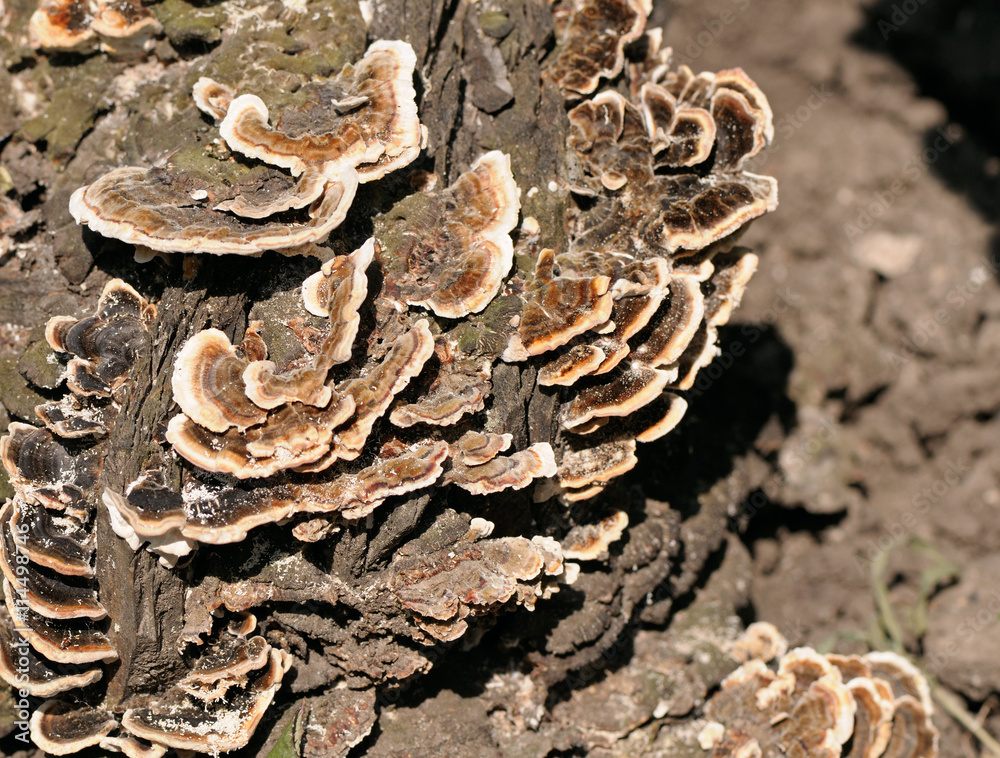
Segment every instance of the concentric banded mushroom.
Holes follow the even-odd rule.
[[[239,158],[204,158],[203,147],[179,150],[154,168],[119,167],[73,194],[70,212],[93,231],[156,251],[252,255],[318,252],[326,262],[302,283],[301,300],[284,298],[279,319],[254,304],[245,329],[218,319],[163,359],[178,408],[151,423],[150,447],[124,481],[99,468],[120,410],[133,398],[129,372],[161,325],[153,308],[122,281],[109,283],[93,317],[52,319],[48,344],[67,358],[68,399],[39,407],[48,431],[15,424],[0,449],[17,496],[0,516],[0,554],[13,626],[0,626],[0,674],[9,675],[12,648],[32,649],[32,687],[43,698],[88,685],[71,706],[51,701],[32,729],[38,743],[65,752],[86,744],[154,758],[169,748],[209,753],[245,746],[280,685],[292,655],[311,655],[282,610],[263,618],[260,633],[248,611],[264,604],[342,603],[377,597],[397,634],[413,643],[384,653],[387,664],[351,670],[370,685],[407,677],[432,665],[422,648],[458,638],[505,607],[533,607],[581,572],[565,555],[590,562],[614,559],[629,519],[625,512],[564,535],[562,545],[552,537],[491,536],[492,522],[443,509],[430,528],[399,550],[368,530],[373,522],[420,521],[429,495],[448,486],[456,502],[467,503],[555,478],[540,500],[557,490],[567,502],[593,497],[637,464],[637,443],[652,441],[676,426],[687,405],[682,393],[714,355],[716,338],[756,266],[756,257],[734,246],[741,227],[776,204],[774,182],[742,170],[774,132],[765,98],[742,72],[671,72],[653,43],[649,60],[630,65],[629,98],[610,90],[576,102],[623,68],[625,45],[641,35],[649,5],[639,0],[557,2],[559,46],[547,73],[576,104],[568,110],[568,174],[551,179],[568,209],[552,234],[526,219],[515,241],[521,194],[507,153],[469,154],[443,190],[424,172],[392,183],[390,194],[422,186],[373,220],[373,239],[344,256],[367,223],[348,224],[323,248],[324,240],[348,217],[357,187],[412,163],[425,139],[416,111],[415,54],[404,42],[375,42],[358,61],[325,78],[290,75],[295,95],[285,99],[242,82],[199,79],[192,97]],[[185,583],[204,566],[196,554],[185,574],[176,565],[200,546],[260,539],[268,546],[259,576],[209,576],[185,598],[182,659],[134,702],[103,702],[104,662],[117,655],[114,594],[103,573],[109,525],[129,548],[158,554],[161,574]],[[507,429],[495,412],[512,380],[543,385],[549,432]],[[345,581],[302,552],[347,549],[352,538],[370,540],[376,569]],[[356,699],[363,712],[343,743],[355,744],[374,720],[369,691]],[[360,643],[346,635],[333,644],[347,673]],[[841,698],[832,674],[814,689],[817,702]],[[368,621],[371,647],[385,643],[379,620]],[[281,586],[273,578],[279,564],[295,581]]]
[[[764,661],[783,648],[784,640],[771,629],[767,643],[759,646],[757,634],[740,645],[740,654],[757,654],[728,677],[706,706],[705,713],[710,722],[701,735],[702,746],[714,756],[799,756],[813,758],[885,758],[904,755],[913,758],[934,758],[938,755],[937,732],[930,720],[933,710],[926,681],[911,663],[892,653],[871,653],[865,656],[821,655],[805,647],[781,654],[776,672],[767,667]]]

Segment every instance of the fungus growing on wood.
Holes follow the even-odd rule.
[[[77,706],[57,700],[49,700],[44,703],[31,715],[30,730],[33,742],[48,753],[56,755],[64,755],[77,752],[87,747],[98,745],[119,723],[106,711],[85,706]]]
[[[99,49],[121,57],[131,56],[150,50],[154,38],[161,33],[162,27],[153,12],[135,0],[42,0],[39,7],[30,17],[28,26],[29,40],[34,47],[51,52],[89,53]]]
[[[121,720],[122,727],[130,733],[159,745],[205,753],[228,752],[246,745],[271,702],[280,685],[288,664],[287,654],[270,648],[245,686],[232,688],[224,699],[208,702],[189,694],[179,685],[163,694],[154,705],[126,710]]]
[[[517,227],[525,159],[498,151],[435,154],[436,175],[413,171],[364,196],[383,211],[371,220],[351,204],[358,186],[411,164],[425,142],[413,81],[417,57],[407,43],[382,41],[333,75],[341,60],[310,77],[301,58],[269,88],[257,72],[198,79],[183,118],[222,136],[208,148],[183,144],[153,168],[118,168],[72,194],[71,212],[92,231],[156,251],[251,255],[317,253],[325,260],[318,271],[297,260],[268,289],[265,301],[199,312],[197,324],[171,320],[168,308],[193,296],[168,271],[161,315],[122,281],[109,283],[93,317],[52,319],[48,344],[68,357],[68,396],[38,407],[47,431],[15,424],[0,450],[17,495],[0,520],[0,559],[13,583],[7,596],[26,597],[23,629],[0,630],[4,651],[24,640],[39,657],[33,685],[43,697],[83,685],[78,733],[89,745],[155,758],[169,748],[211,753],[245,746],[292,664],[298,693],[345,682],[358,697],[316,696],[305,749],[342,754],[366,734],[374,720],[374,688],[431,668],[430,647],[486,628],[503,609],[532,608],[582,572],[563,558],[644,566],[633,554],[647,549],[665,563],[673,552],[659,534],[625,539],[626,511],[589,526],[544,524],[546,536],[518,536],[521,514],[494,509],[559,495],[564,506],[538,508],[539,523],[572,502],[594,497],[637,463],[636,447],[672,430],[688,405],[682,393],[715,352],[716,329],[727,320],[757,262],[734,244],[742,225],[775,205],[773,181],[742,170],[773,132],[764,96],[739,72],[700,75],[670,70],[652,43],[649,60],[630,66],[629,98],[608,90],[567,108],[566,174],[551,177],[550,190],[560,203]],[[136,557],[134,564],[188,591],[177,615],[181,654],[131,700],[100,699],[119,692],[137,658],[129,637],[120,638],[117,589],[107,579],[109,547],[118,566],[126,548],[151,551],[160,561]],[[622,70],[625,44],[639,37],[649,5],[638,0],[557,3],[559,49],[545,74],[576,100]],[[165,398],[125,467],[116,459],[145,390],[129,380],[137,362],[145,375],[167,372],[176,409]],[[439,507],[445,488],[456,508],[477,504],[504,517],[496,538],[491,521]],[[38,738],[69,749],[70,715],[37,728]],[[32,564],[26,578],[9,570],[15,553]],[[81,661],[81,679],[66,674],[62,661]],[[306,601],[329,605],[329,612],[300,607]],[[611,624],[587,623],[610,637]],[[120,651],[121,667],[102,666]]]
[[[556,8],[557,26],[561,26],[559,55],[551,70],[553,81],[564,90],[580,94],[589,94],[596,89],[601,78],[615,77],[623,67],[625,46],[642,35],[651,6],[651,0],[566,0]]]
[[[401,562],[394,575],[392,591],[407,609],[413,613],[420,628],[437,640],[450,641],[462,637],[468,626],[467,617],[489,611],[515,597],[518,602],[531,605],[536,594],[545,591],[535,580],[543,581],[545,577],[559,576],[563,571],[562,556],[557,543],[553,544],[537,537],[531,540],[522,537],[489,539],[477,539],[490,533],[492,525],[487,522],[486,532],[473,533],[473,542],[459,551],[449,549]]]
[[[710,722],[702,734],[704,748],[715,757],[752,755],[769,756],[799,755],[820,758],[877,758],[881,756],[907,756],[911,758],[934,758],[938,755],[937,732],[929,720],[933,710],[926,681],[914,666],[893,653],[873,653],[863,656],[821,655],[805,647],[780,654],[776,672],[765,665],[766,658],[785,647],[783,638],[768,626],[745,638],[739,649],[752,657],[723,682],[721,688],[706,704],[705,713]]]
[[[228,90],[208,79],[198,80],[193,94],[199,108],[216,117],[227,109],[219,130],[231,149],[263,162],[236,182],[190,173],[176,166],[149,169],[133,167],[118,168],[73,194],[69,207],[74,219],[101,234],[160,252],[258,255],[267,249],[296,253],[308,244],[323,241],[345,218],[360,182],[375,180],[411,162],[419,151],[423,133],[416,112],[412,79],[416,59],[408,44],[401,42],[376,42],[356,65],[349,65],[328,83],[314,85],[317,100],[310,109],[282,116],[291,129],[288,133],[269,127],[267,106],[255,95],[247,94],[232,98]],[[279,181],[286,175],[268,165],[287,169],[300,180],[286,183],[284,191],[261,190],[264,183]],[[284,211],[308,209],[294,222],[284,218]],[[350,94],[337,100],[336,91]]]
[[[491,151],[482,156],[448,188],[438,193],[423,193],[413,216],[392,230],[398,241],[388,256],[381,256],[392,290],[407,304],[426,307],[438,316],[453,319],[482,311],[496,296],[513,262],[513,244],[509,234],[516,226],[520,206],[519,191],[511,173],[509,157],[498,151]]]
[[[147,324],[155,316],[156,310],[129,285],[115,278],[104,287],[93,316],[78,320],[72,317],[58,316],[48,320],[45,331],[46,341],[55,352],[72,354],[66,369],[68,386],[76,395],[110,396],[124,381],[136,358],[137,351],[146,340]]]
[[[270,127],[267,105],[255,94],[240,95],[230,102],[219,130],[231,149],[269,164],[289,169],[295,177],[312,168],[331,180],[338,180],[346,173],[356,171],[361,182],[378,180],[390,172],[409,164],[419,152],[422,139],[412,80],[417,58],[409,44],[401,41],[379,41],[372,44],[359,62],[348,66],[332,79],[316,88],[317,103],[303,113],[283,113],[282,118],[288,129]]]
[[[620,539],[628,525],[628,515],[623,511],[617,511],[596,524],[586,524],[573,527],[561,542],[564,558],[572,560],[601,560],[607,558],[609,546]]]

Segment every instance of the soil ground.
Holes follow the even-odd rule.
[[[903,625],[904,643],[942,682],[965,698],[994,735],[1000,730],[995,694],[1000,688],[1000,561],[997,557],[1000,508],[1000,419],[1000,297],[997,250],[998,179],[997,134],[988,125],[996,107],[997,52],[982,41],[997,38],[997,11],[986,3],[790,2],[779,0],[689,0],[675,3],[665,39],[695,71],[741,66],[768,92],[776,120],[775,145],[757,168],[779,179],[781,208],[751,229],[744,240],[760,254],[761,265],[736,316],[739,326],[719,359],[726,365],[753,353],[755,336],[766,333],[789,347],[793,362],[785,390],[794,405],[795,429],[777,457],[780,475],[746,504],[753,517],[744,538],[753,555],[752,616],[774,622],[793,643],[853,649],[870,639],[877,615],[872,567],[879,566]],[[943,716],[942,756],[979,755],[977,745]],[[937,583],[930,573],[946,560],[954,564],[954,577]],[[909,619],[929,596],[928,621]]]

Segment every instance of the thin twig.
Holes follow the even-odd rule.
[[[931,692],[934,699],[942,708],[946,712],[978,740],[991,754],[1000,758],[1000,744],[977,722],[975,718],[966,708],[957,696],[938,682],[931,682]]]

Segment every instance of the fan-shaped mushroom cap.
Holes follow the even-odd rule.
[[[147,322],[155,316],[156,310],[129,285],[120,279],[113,279],[104,287],[94,315],[81,319],[62,316],[54,317],[47,322],[45,334],[47,342],[56,351],[74,355],[67,368],[67,382],[70,389],[77,394],[108,396],[124,382],[134,364],[138,353],[147,340]]]
[[[231,474],[240,479],[268,477],[279,471],[312,463],[323,457],[330,448],[335,428],[348,419],[356,410],[354,400],[348,394],[331,401],[327,408],[317,408],[297,403],[287,405],[267,416],[265,422],[242,433],[233,428],[221,434],[212,433],[181,413],[170,419],[165,436],[177,453],[192,463],[205,470]]]
[[[538,256],[534,278],[528,289],[525,306],[516,332],[502,356],[505,361],[517,361],[552,350],[565,344],[575,337],[608,321],[613,308],[612,295],[609,291],[611,279],[605,275],[582,277],[567,275],[555,275],[556,257],[552,250],[543,249]],[[568,370],[552,369],[553,376],[566,377]]]
[[[508,449],[513,439],[512,434],[506,433],[501,434],[470,431],[462,435],[452,448],[451,453],[454,458],[463,464],[469,466],[479,465],[487,462]]]
[[[328,372],[334,366],[350,359],[360,320],[358,312],[368,293],[366,270],[374,257],[375,239],[369,239],[363,246],[349,256],[339,256],[328,261],[319,272],[308,278],[303,285],[303,298],[308,311],[329,318],[329,330],[314,356],[303,365],[291,366],[280,372],[272,361],[256,360],[248,365],[242,374],[245,396],[260,408],[272,409],[289,402],[300,402],[322,408],[332,399],[332,389],[325,384]]]
[[[594,91],[602,77],[609,78],[619,74],[624,63],[624,49],[627,44],[638,39],[642,34],[650,8],[649,0],[574,0],[570,16],[564,23],[560,43],[562,49],[551,69],[552,80],[570,95],[575,93],[588,94]]]
[[[88,620],[69,620],[65,621],[48,619],[25,607],[17,607],[13,598],[17,596],[17,592],[5,577],[3,584],[7,609],[16,621],[17,630],[37,652],[49,660],[57,663],[83,664],[116,659],[118,654],[107,636]]]
[[[263,357],[245,347],[235,348],[224,333],[216,329],[207,329],[196,334],[183,345],[175,360],[172,378],[173,397],[185,415],[194,423],[219,434],[234,426],[239,432],[263,423],[268,417],[267,411],[252,402],[246,395],[243,374],[252,359]],[[244,345],[257,345],[256,340]],[[248,335],[257,333],[250,328]]]
[[[894,654],[874,653],[864,657],[824,655],[803,647],[780,656],[777,674],[766,667],[762,659],[775,650],[773,631],[766,630],[762,640],[768,651],[744,664],[729,676],[706,706],[706,715],[715,725],[703,731],[704,747],[716,758],[754,754],[763,756],[800,755],[812,758],[882,758],[902,756],[909,758],[936,758],[937,736],[925,709],[912,694],[902,694],[905,690],[922,691],[927,683],[913,666]],[[901,694],[894,699],[892,687],[879,677],[877,669],[884,663]],[[852,677],[844,685],[842,671]],[[877,665],[869,665],[873,655]]]
[[[320,89],[317,103],[308,113],[284,114],[283,122],[290,124],[288,129],[269,126],[267,105],[255,95],[241,95],[232,101],[219,130],[231,149],[270,164],[287,168],[296,176],[311,168],[332,180],[339,180],[345,171],[356,169],[362,181],[375,180],[411,162],[420,151],[421,134],[412,80],[416,62],[415,54],[408,43],[397,41],[377,41],[370,46],[362,59],[339,74],[327,90]],[[347,92],[347,97],[337,101],[333,93],[338,91]]]
[[[382,258],[388,265],[387,276],[407,304],[427,307],[442,318],[459,318],[482,311],[495,297],[513,262],[513,244],[509,234],[516,226],[520,204],[518,188],[511,173],[509,156],[496,150],[483,155],[448,188],[440,192],[422,196],[425,207],[411,219],[392,229],[395,242],[382,240],[388,248]]]
[[[639,364],[634,364],[619,372],[608,381],[591,385],[580,390],[564,412],[563,423],[565,428],[573,430],[596,418],[617,417],[627,416],[658,398],[673,377],[672,373]]]
[[[542,386],[570,386],[574,384],[582,377],[593,373],[604,361],[606,356],[603,350],[592,345],[582,344],[572,347],[540,368],[538,375],[538,383]]]
[[[434,483],[440,476],[449,451],[447,443],[425,441],[408,448],[397,454],[382,458],[354,473],[343,473],[329,482],[304,485],[295,490],[295,510],[303,512],[338,512],[343,518],[354,519],[365,517],[387,498],[424,488]]]
[[[169,747],[213,753],[225,752],[241,748],[248,742],[281,683],[287,664],[285,654],[272,649],[269,655],[269,663],[246,687],[232,690],[225,699],[208,704],[188,695],[178,688],[148,707],[127,709],[122,718],[122,726],[134,735]]]
[[[223,211],[213,210],[193,199],[192,194],[204,193],[203,197],[209,197],[209,186],[198,187],[190,178],[176,175],[171,169],[126,167],[113,170],[90,185],[76,190],[70,199],[70,211],[76,221],[105,236],[162,252],[256,255],[266,250],[286,250],[322,240],[343,221],[352,202],[357,188],[357,173],[347,168],[327,184],[324,193],[312,204],[306,221],[292,224],[277,220],[260,223],[247,222]]]
[[[415,402],[397,406],[390,414],[390,420],[394,425],[406,428],[420,423],[435,426],[448,426],[456,423],[468,414],[477,412],[485,408],[485,401],[491,390],[491,366],[488,362],[459,365],[453,361],[439,369],[438,373],[427,392]]]
[[[520,537],[503,538],[480,540],[459,551],[453,548],[406,561],[395,570],[391,585],[392,591],[405,607],[414,613],[421,628],[436,639],[443,641],[456,639],[466,632],[469,615],[506,602],[516,595],[522,583],[536,579],[540,574],[557,575],[563,571],[558,544],[542,544]]]
[[[98,41],[96,33],[89,27],[90,15],[89,0],[45,0],[31,16],[29,20],[28,30],[30,45],[45,50],[75,52],[88,52],[96,49]]]
[[[27,557],[30,562],[68,576],[93,577],[94,570],[90,562],[94,551],[94,535],[74,519],[63,518],[56,521],[55,512],[40,505],[24,501],[16,496],[12,502],[9,528],[15,536],[16,551]]]
[[[705,311],[705,302],[699,283],[691,277],[683,276],[674,276],[670,282],[667,305],[659,310],[651,321],[652,327],[645,339],[633,350],[633,357],[654,367],[666,365],[676,362],[691,343],[704,317]]]
[[[560,464],[557,474],[561,485],[572,490],[590,490],[590,496],[598,494],[599,490],[595,491],[589,489],[593,484],[604,485],[611,480],[631,470],[639,462],[635,455],[636,444],[634,440],[605,442],[591,447],[565,453]]]
[[[96,0],[90,27],[100,37],[102,49],[117,55],[127,55],[149,49],[152,43],[152,38],[162,32],[162,28],[155,14],[136,0]]]
[[[563,557],[570,560],[601,560],[607,558],[609,546],[621,538],[628,524],[628,515],[623,511],[617,511],[596,524],[586,524],[573,527],[561,542]]]
[[[769,622],[756,622],[749,625],[742,636],[735,642],[730,654],[733,659],[741,663],[753,660],[758,660],[766,662],[785,655],[788,649],[787,641],[777,628]]]
[[[26,562],[16,563],[16,558],[24,561],[17,551],[14,534],[10,526],[12,504],[9,500],[0,513],[0,569],[17,594],[31,610],[50,619],[72,619],[79,618],[100,619],[106,616],[106,611],[98,600],[96,590],[87,580],[64,578],[49,569]]]
[[[77,752],[87,747],[98,745],[102,739],[119,725],[110,712],[85,706],[77,706],[57,700],[47,700],[35,710],[30,720],[30,734],[34,743],[48,753],[55,755],[64,755]]]
[[[403,335],[395,341],[392,347],[380,364],[364,377],[348,381],[338,385],[337,390],[354,399],[355,405],[355,415],[351,424],[335,435],[335,446],[339,456],[345,460],[352,460],[360,454],[376,420],[383,415],[395,396],[407,386],[412,378],[418,375],[434,350],[434,341],[426,319],[420,319]]]
[[[41,404],[35,407],[35,414],[51,432],[62,438],[73,439],[87,437],[100,437],[106,435],[108,430],[108,416],[110,415],[104,407],[88,407],[82,404],[78,395],[68,394],[60,401]]]
[[[225,117],[229,107],[235,95],[230,88],[208,77],[201,77],[193,84],[192,94],[196,107],[204,113],[210,116],[218,123]]]
[[[444,481],[454,484],[475,495],[490,494],[508,489],[517,490],[528,486],[534,479],[550,477],[555,475],[557,467],[553,451],[549,443],[535,443],[525,450],[506,456],[495,457],[484,463],[473,465],[454,462]]]
[[[263,637],[257,636],[247,640],[227,637],[212,651],[202,656],[191,670],[176,686],[189,695],[199,700],[210,703],[224,698],[232,687],[247,685],[247,675],[268,665],[270,654],[270,647]]]
[[[31,645],[16,631],[11,616],[5,608],[0,608],[0,677],[12,687],[25,689],[33,697],[49,697],[68,690],[85,687],[102,679],[101,668],[68,667],[49,661],[35,652]]]
[[[8,427],[8,433],[0,439],[0,459],[17,494],[25,501],[41,504],[56,510],[84,510],[88,508],[82,497],[82,491],[93,485],[99,471],[99,461],[90,453],[84,452],[74,456],[69,453],[48,430],[13,421]]]

